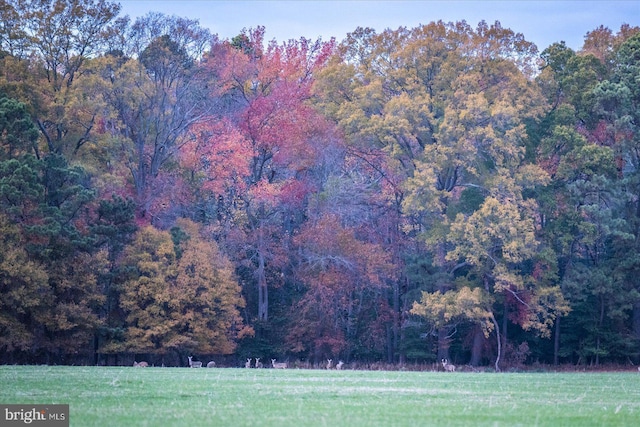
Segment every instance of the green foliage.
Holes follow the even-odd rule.
[[[179,260],[182,256],[183,250],[181,246],[181,243],[188,240],[191,237],[183,231],[180,227],[175,226],[171,228],[170,232],[173,243],[176,256]]]
[[[26,155],[19,159],[13,159],[0,162],[0,193],[3,197],[0,200],[4,212],[11,216],[16,222],[27,221],[32,218],[37,216],[37,209],[43,200],[45,188],[40,179],[42,166],[42,162],[37,160],[33,155]]]
[[[193,61],[189,57],[187,51],[183,48],[167,34],[165,34],[152,41],[140,54],[138,59],[155,79],[161,81],[175,78],[176,72],[184,68],[189,68]]]
[[[88,182],[81,167],[69,167],[61,156],[50,155],[39,161],[30,154],[17,159],[6,160],[0,163],[3,176],[0,180],[0,193],[2,197],[2,210],[16,225],[20,237],[8,249],[19,242],[19,246],[10,251],[16,267],[24,270],[24,277],[7,279],[8,289],[24,287],[25,291],[34,286],[40,287],[39,296],[28,310],[20,309],[18,304],[14,309],[21,310],[23,319],[28,319],[29,329],[33,335],[30,350],[46,350],[58,355],[72,353],[84,348],[91,339],[94,329],[99,323],[95,310],[103,303],[103,297],[97,286],[97,276],[105,264],[102,254],[93,250],[94,239],[85,229],[83,221],[87,219],[84,211],[93,198],[93,192],[87,186]]]
[[[100,200],[97,210],[97,217],[91,226],[92,234],[97,238],[96,246],[101,247],[106,244],[109,252],[109,259],[114,263],[137,228],[134,222],[135,212],[135,205],[132,199],[125,200],[121,197],[113,194],[111,200]]]
[[[14,99],[4,97],[0,97],[0,144],[2,148],[0,159],[10,159],[32,151],[38,137],[38,131],[29,114],[26,105]]]

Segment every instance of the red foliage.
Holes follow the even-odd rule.
[[[211,53],[208,63],[212,74],[219,77],[219,86],[226,88],[228,96],[238,100],[238,104],[230,116],[235,132],[241,134],[251,147],[252,169],[251,182],[256,183],[265,178],[272,182],[276,177],[287,178],[290,174],[307,168],[314,163],[317,156],[312,141],[314,135],[325,131],[324,120],[308,103],[314,72],[325,63],[335,47],[334,42],[324,43],[319,41],[312,43],[308,40],[293,41],[280,45],[272,42],[263,48],[264,28],[259,28],[243,34],[241,46],[228,43],[216,47]]]
[[[291,347],[297,351],[308,349],[317,354],[336,354],[345,344],[344,339],[351,323],[367,318],[366,324],[376,325],[382,330],[390,317],[388,306],[381,303],[378,298],[392,273],[392,266],[388,255],[380,245],[362,241],[357,238],[354,230],[343,227],[338,216],[329,214],[307,224],[294,238],[293,242],[301,257],[297,274],[309,289],[295,307],[295,325],[289,334],[288,341]]]
[[[531,296],[529,292],[525,290],[518,291],[512,287],[510,292],[505,292],[507,308],[508,306],[510,309],[508,315],[509,320],[515,324],[519,325],[523,325],[528,321],[529,313],[529,305],[531,298]]]
[[[191,136],[189,141],[183,148],[181,156],[181,163],[189,170],[202,173],[205,178],[201,188],[211,191],[216,194],[223,194],[231,185],[237,190],[242,190],[246,185],[246,179],[249,174],[249,166],[252,153],[250,145],[241,133],[227,120],[216,120],[211,119],[193,127],[190,132]]]
[[[606,146],[613,146],[615,141],[615,136],[608,125],[604,120],[599,121],[594,130],[589,133],[585,135],[589,141],[599,145]]]
[[[282,185],[280,196],[280,202],[292,209],[302,209],[305,201],[309,193],[313,190],[313,186],[309,182],[300,180],[289,179]]]
[[[258,182],[250,188],[248,193],[252,202],[256,206],[261,206],[263,210],[265,208],[274,209],[278,204],[280,193],[280,185],[271,183],[263,179]]]
[[[534,269],[532,275],[534,279],[538,281],[541,280],[547,269],[548,271],[548,267],[542,263],[541,262],[537,262],[534,267]]]

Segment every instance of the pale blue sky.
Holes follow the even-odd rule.
[[[379,32],[387,28],[395,29],[401,26],[411,27],[439,20],[447,22],[465,20],[474,28],[482,18],[489,23],[499,20],[503,26],[524,34],[526,39],[533,42],[542,50],[554,42],[565,41],[568,46],[576,50],[581,48],[585,34],[601,25],[609,27],[615,34],[623,23],[640,26],[640,0],[612,1],[571,1],[531,0],[527,1],[427,0],[366,1],[362,0],[343,1],[333,0],[316,1],[182,0],[120,0],[122,15],[127,14],[134,18],[152,11],[199,20],[200,24],[223,38],[230,38],[238,34],[244,28],[265,26],[267,40],[275,39],[279,42],[303,36],[314,40],[320,36],[324,41],[334,37],[339,41],[359,26],[373,28]]]

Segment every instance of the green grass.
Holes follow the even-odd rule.
[[[70,425],[75,426],[344,426],[517,426],[604,426],[640,426],[640,373],[465,373],[356,371],[158,368],[100,367],[0,366],[0,403],[70,403]]]

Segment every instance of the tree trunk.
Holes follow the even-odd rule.
[[[392,347],[390,350],[389,364],[394,362],[394,356],[398,348],[399,341],[399,337],[400,307],[400,285],[399,280],[395,280],[393,288],[393,332]]]
[[[636,303],[633,307],[633,335],[635,338],[640,340],[640,303]]]
[[[403,318],[403,314],[401,312],[400,317],[400,330],[399,341],[397,345],[398,352],[399,356],[399,361],[400,365],[404,365],[406,362],[406,355],[404,347],[404,344],[406,340],[405,329],[401,327],[404,320]]]
[[[439,361],[443,359],[449,359],[449,352],[450,340],[446,328],[443,327],[438,330],[438,353],[437,360]]]
[[[471,352],[471,356],[470,365],[475,366],[480,366],[482,359],[482,347],[485,339],[484,334],[481,327],[479,325],[475,327],[472,346]]]
[[[394,333],[393,328],[389,325],[388,324],[386,329],[387,335],[387,362],[389,363],[393,363],[394,345]]]
[[[504,306],[504,310],[501,335],[502,339],[502,347],[506,352],[507,346],[507,342],[508,320],[508,305],[505,298]]]
[[[501,351],[502,351],[500,331],[499,325],[492,310],[491,306],[489,311],[490,317],[494,326],[496,334],[497,342],[497,355],[495,363],[495,368],[496,372],[500,372],[499,364],[501,356]],[[486,291],[490,293],[488,278],[485,274],[484,279],[484,286]]]
[[[554,351],[553,364],[558,366],[559,362],[559,358],[560,336],[560,324],[561,318],[557,316],[556,320],[554,338]]]
[[[497,343],[497,355],[495,363],[495,368],[496,372],[500,372],[499,364],[501,356],[501,339],[498,322],[497,321],[493,313],[491,313],[491,319],[494,325],[495,331],[496,331]]]
[[[258,319],[262,321],[268,321],[268,290],[266,281],[265,270],[265,262],[263,254],[260,251],[258,255],[259,263],[257,272],[258,286]]]
[[[93,339],[93,364],[94,366],[98,366],[99,362],[99,355],[98,351],[99,345],[99,337],[97,333],[95,333]]]
[[[604,329],[605,302],[603,297],[600,297],[600,315],[598,325],[597,335],[596,342],[596,351],[595,366],[599,366],[600,362],[599,355],[600,357],[601,341],[601,334]]]

